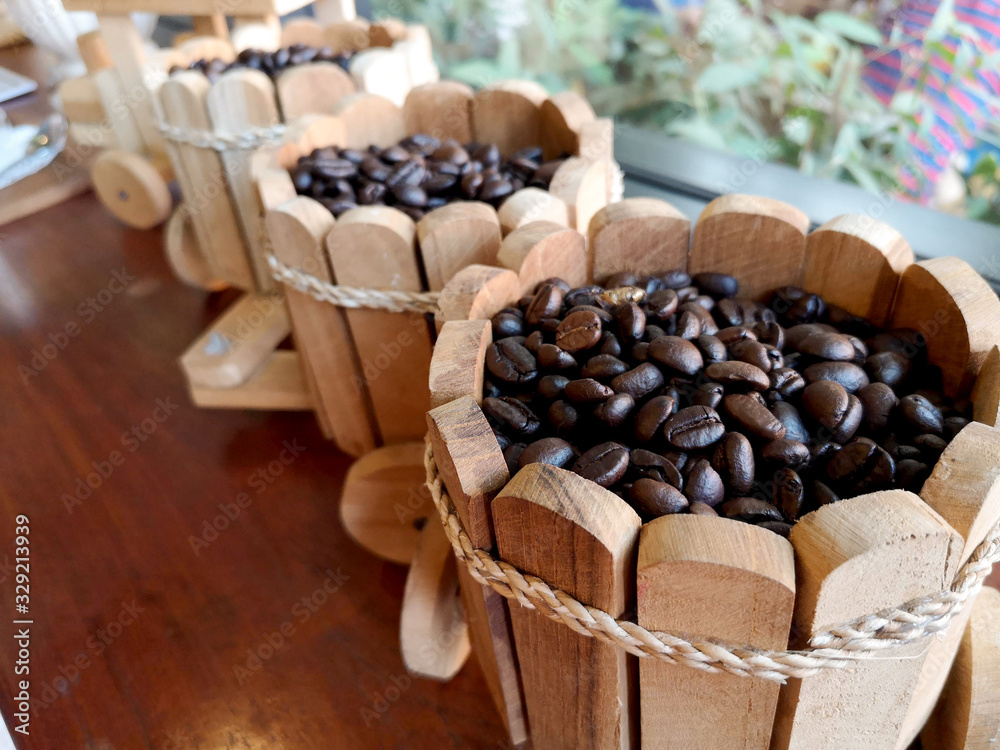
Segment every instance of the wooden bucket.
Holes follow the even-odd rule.
[[[942,368],[947,395],[972,397],[975,419],[948,446],[919,495],[896,489],[830,504],[798,520],[789,539],[721,517],[668,515],[645,524],[620,497],[569,472],[540,464],[528,465],[512,477],[482,410],[483,351],[491,343],[490,317],[522,294],[452,282],[442,291],[439,338],[431,364],[429,434],[434,464],[431,480],[440,477],[472,549],[480,549],[576,599],[580,605],[553,598],[532,611],[474,579],[462,560],[458,566],[471,643],[514,745],[530,738],[535,748],[806,748],[903,750],[918,735],[934,707],[961,644],[963,653],[946,696],[951,713],[928,727],[926,748],[988,747],[986,726],[1000,727],[997,681],[985,671],[997,668],[998,640],[982,623],[997,608],[995,591],[982,607],[965,606],[942,634],[874,653],[874,657],[779,683],[763,677],[704,671],[632,655],[617,645],[586,635],[584,604],[649,630],[687,635],[709,665],[726,666],[713,640],[769,651],[797,648],[833,626],[945,590],[1000,520],[1000,431],[996,428],[1000,390],[1000,302],[986,283],[961,259],[940,258],[917,263],[899,232],[866,216],[841,216],[809,233],[806,216],[789,205],[749,196],[728,195],[709,203],[694,227],[668,205],[650,199],[629,199],[600,210],[589,227],[588,264],[598,279],[613,271],[721,271],[736,276],[746,297],[785,285],[798,285],[882,326],[915,328],[923,333],[930,362]],[[562,276],[565,269],[548,265],[538,276]],[[962,640],[971,611],[975,625]],[[968,673],[977,654],[982,665]]]

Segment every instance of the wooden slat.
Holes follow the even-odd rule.
[[[537,221],[523,226],[510,233],[504,240],[497,255],[497,264],[518,273],[523,293],[531,293],[540,282],[556,274],[574,288],[586,284],[588,280],[587,257],[587,242],[583,234],[576,230],[547,221]]]
[[[88,76],[66,79],[60,83],[57,90],[63,113],[70,122],[93,124],[98,124],[104,122],[106,114],[100,91],[92,76]]]
[[[343,121],[345,129],[345,146],[351,148],[364,149],[371,145],[386,147],[397,144],[405,135],[406,129],[401,110],[391,101],[383,97],[365,92],[357,92],[341,99],[332,112]]]
[[[320,423],[341,449],[352,456],[360,456],[374,449],[380,441],[370,395],[364,380],[345,310],[316,300],[308,294],[284,285],[284,290],[298,350],[301,355]],[[297,197],[269,212],[266,220],[276,257],[289,266],[300,269],[324,281],[334,281],[326,256],[324,243],[334,223],[332,215],[322,206],[309,198]]]
[[[612,273],[628,270],[638,274],[647,274],[676,269],[686,270],[691,223],[685,215],[668,203],[653,198],[630,198],[606,206],[596,213],[589,227],[589,277],[599,282]]]
[[[572,157],[563,162],[556,171],[549,186],[549,191],[565,203],[567,207],[569,225],[587,235],[593,216],[607,205],[608,164],[602,160],[592,161],[579,157]]]
[[[486,203],[473,201],[451,203],[429,212],[417,225],[417,236],[429,289],[438,292],[461,269],[473,264],[495,265],[502,238],[499,219],[495,210]]]
[[[733,275],[740,281],[741,297],[757,298],[775,288],[788,285],[801,286],[806,242],[809,220],[804,213],[787,204],[770,199],[739,194],[728,194],[711,201],[702,212],[695,226],[689,260],[689,273],[721,272]]]
[[[469,143],[473,138],[471,114],[474,95],[472,88],[465,84],[455,81],[443,81],[415,87],[410,91],[403,106],[406,128],[408,133],[426,133],[441,140],[454,139],[461,143]]]
[[[429,372],[429,385],[432,409],[441,406],[463,396],[468,396],[481,404],[484,376],[485,353],[492,342],[492,330],[489,320],[452,320],[444,324],[436,340]]]
[[[939,257],[910,265],[902,275],[890,319],[890,327],[916,328],[925,338],[929,361],[942,369],[945,393],[952,397],[967,394],[990,349],[1000,342],[1000,328],[996,325],[1000,317],[1000,300],[983,278],[965,261],[952,257]]]
[[[516,302],[521,292],[521,284],[519,276],[512,271],[489,266],[471,265],[456,273],[442,291],[438,301],[439,309],[434,319],[438,330],[449,320],[488,319],[501,309]]]
[[[1000,348],[993,346],[988,353],[979,372],[972,391],[973,415],[976,421],[992,426],[1000,425]]]
[[[387,444],[420,438],[425,434],[425,413],[429,407],[429,393],[427,383],[432,345],[425,316],[417,313],[398,313],[368,309],[353,309],[346,312],[360,361],[362,374],[371,396],[375,416],[383,442]],[[410,291],[423,291],[415,248],[416,230],[413,220],[395,208],[367,206],[353,209],[342,215],[327,237],[326,246],[334,276],[339,284],[365,288]]]
[[[306,382],[299,355],[295,351],[277,350],[272,353],[246,383],[232,388],[208,388],[189,384],[190,395],[193,403],[200,408],[233,409],[247,409],[267,411],[308,411],[314,408]]]
[[[111,68],[114,64],[100,30],[94,30],[77,36],[77,47],[88,73],[92,74],[100,70]]]
[[[356,8],[354,0],[316,0],[313,4],[313,8],[315,16],[318,22],[322,24],[329,24],[342,21],[349,21],[356,18]]]
[[[764,529],[724,518],[681,514],[660,517],[645,525],[640,536],[637,577],[638,623],[648,629],[711,635],[730,643],[748,644],[761,649],[778,650],[786,648],[795,600],[795,570],[793,549],[787,540]],[[650,659],[640,660],[640,702],[642,745],[646,750],[716,750],[723,748],[768,749],[780,685],[774,682],[725,674],[711,674]]]
[[[165,15],[207,15],[216,12],[219,8],[218,0],[64,0],[63,4],[66,10],[77,10],[92,11],[99,14],[141,12],[150,12]],[[226,0],[225,11],[228,16],[251,16],[273,14],[284,15],[310,4],[311,0]]]
[[[357,53],[351,59],[349,65],[350,74],[358,89],[385,97],[401,108],[406,98],[412,86],[409,74],[408,62],[401,53],[394,49],[375,47]]]
[[[596,484],[570,472],[542,464],[531,464],[522,469],[493,501],[492,510],[499,553],[505,561],[618,618],[634,602],[634,555],[641,520],[623,500]],[[579,634],[533,610],[512,606],[511,616],[533,746],[544,748],[592,749],[631,748],[637,746],[635,659],[613,646]]]
[[[320,23],[312,19],[306,18],[293,18],[283,24],[281,34],[281,47],[299,44],[316,47],[321,47],[325,44],[323,29]]]
[[[314,62],[293,67],[283,72],[279,77],[276,84],[277,94],[285,121],[294,120],[306,114],[330,114],[342,98],[358,91],[353,79],[338,65],[330,62]]]
[[[474,97],[472,109],[473,137],[479,142],[496,144],[503,155],[507,156],[525,147],[542,145],[542,126],[541,105],[549,97],[544,89],[536,83],[522,80],[508,80],[492,84],[478,91]]]
[[[370,46],[369,28],[370,24],[367,19],[359,18],[354,18],[328,24],[323,28],[325,44],[330,47],[336,52],[364,50]]]
[[[192,26],[195,34],[201,36],[214,36],[223,39],[228,39],[229,36],[228,27],[225,16],[219,13],[215,13],[208,15],[196,15],[192,16]]]
[[[898,489],[846,499],[805,515],[793,528],[790,539],[795,548],[798,590],[794,626],[803,639],[841,623],[944,590],[951,583],[946,572],[953,569],[963,544],[954,530],[916,495]],[[900,731],[922,664],[915,658],[926,650],[925,642],[895,648],[879,658],[841,669],[825,671],[805,679],[793,678],[781,690],[772,746],[776,750],[844,750],[882,750],[893,746]]]
[[[551,96],[542,103],[540,108],[542,121],[542,142],[546,159],[553,159],[565,154],[580,155],[580,134],[584,127],[595,120],[596,116],[590,103],[581,95],[573,91],[564,91]]]
[[[562,199],[548,191],[533,186],[517,191],[503,202],[497,212],[504,236],[526,224],[538,221],[552,222],[568,227],[570,222],[568,208]]]
[[[145,143],[132,111],[127,107],[123,107],[122,103],[125,99],[125,92],[118,72],[114,68],[97,71],[93,76],[93,81],[98,90],[106,117],[106,122],[110,125],[119,148],[134,154],[144,154]]]

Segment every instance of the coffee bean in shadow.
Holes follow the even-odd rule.
[[[763,372],[768,373],[776,366],[776,362],[781,362],[781,353],[773,347],[769,347],[757,341],[745,340],[732,344],[729,349],[730,358],[755,366]]]
[[[689,513],[692,515],[696,515],[718,517],[718,513],[713,507],[701,502],[694,502],[689,504]]]
[[[924,483],[931,473],[931,468],[927,464],[917,460],[908,458],[899,461],[896,465],[895,479],[898,487],[905,490],[917,493],[922,489]]]
[[[401,184],[393,188],[393,195],[400,204],[414,208],[420,208],[427,205],[428,199],[426,192],[421,188],[417,186],[405,184]]]
[[[374,156],[368,155],[363,158],[358,168],[363,175],[376,182],[384,183],[391,172],[390,167],[382,162]]]
[[[649,346],[649,342],[641,342],[632,346],[631,353],[632,359],[639,363],[643,363],[647,362],[649,358],[648,354]]]
[[[655,518],[672,514],[680,513],[688,509],[689,505],[688,498],[674,487],[666,483],[647,478],[641,478],[632,484],[629,495],[630,502],[643,518]]]
[[[536,441],[528,445],[521,454],[518,460],[518,467],[522,468],[531,463],[541,463],[563,468],[575,460],[577,453],[575,448],[568,442],[558,437],[547,437]]]
[[[538,364],[544,369],[548,370],[567,371],[576,371],[578,364],[575,358],[569,353],[552,344],[543,344],[539,347],[538,354]]]
[[[463,176],[460,184],[461,194],[466,198],[471,200],[476,197],[483,185],[484,179],[481,173],[476,172],[472,172]]]
[[[840,385],[831,381],[818,381],[807,386],[802,393],[802,407],[808,415],[829,432],[830,437],[838,443],[844,443],[852,437],[860,425],[863,415],[863,408],[858,398],[848,392]]]
[[[924,396],[917,394],[911,394],[899,399],[894,411],[897,424],[903,429],[911,433],[930,433],[939,434],[943,432],[944,426],[943,418],[939,409]]]
[[[748,439],[743,434],[736,432],[730,432],[725,434],[715,449],[711,463],[732,495],[744,495],[750,491],[755,475],[755,461],[752,447]]]
[[[683,303],[678,308],[682,319],[685,313],[689,313],[698,319],[699,330],[695,331],[689,336],[684,336],[684,338],[693,339],[702,334],[714,335],[719,332],[719,328],[711,314],[703,305],[696,301],[699,297],[694,300]]]
[[[640,399],[662,387],[664,383],[663,375],[656,365],[646,362],[629,371],[616,376],[611,382],[611,388],[617,393],[628,394],[635,399]]]
[[[763,403],[750,395],[742,394],[730,394],[723,399],[723,409],[741,429],[741,431],[769,441],[784,437],[786,431],[784,426],[768,409]]]
[[[509,397],[499,397],[497,398],[484,398],[482,406],[484,413],[507,434],[524,438],[529,437],[537,432],[541,425],[540,420],[528,406],[517,399]]]
[[[927,433],[918,435],[914,437],[914,443],[922,452],[925,457],[935,463],[946,448],[948,444],[946,440],[939,435],[931,433]]]
[[[526,448],[526,445],[522,443],[511,444],[511,445],[504,449],[503,454],[508,471],[511,476],[515,475],[519,468],[520,457]]]
[[[560,348],[571,353],[591,348],[601,339],[602,327],[600,318],[592,311],[579,311],[567,314],[556,330],[555,342]]]
[[[540,331],[535,331],[527,336],[523,345],[533,354],[537,356],[538,351],[543,343],[545,343],[545,335]]]
[[[654,340],[656,338],[668,335],[666,330],[658,325],[652,324],[647,324],[643,336],[643,340],[647,342]]]
[[[865,364],[874,381],[882,383],[894,388],[904,381],[909,376],[911,369],[911,360],[902,354],[891,351],[873,353],[865,359]]]
[[[863,429],[870,433],[880,433],[888,427],[892,412],[897,403],[897,397],[890,386],[881,382],[876,382],[865,386],[858,390],[857,395],[863,407]]]
[[[724,387],[718,383],[703,383],[697,389],[693,395],[692,400],[694,405],[706,406],[715,409],[719,407],[725,394]]]
[[[574,463],[572,469],[577,474],[598,484],[603,487],[609,487],[615,484],[624,476],[629,464],[629,454],[627,449],[618,443],[610,442],[605,442],[594,447],[582,454]]]
[[[949,416],[944,419],[944,426],[945,434],[949,439],[953,439],[964,427],[968,425],[969,420],[961,416]]]
[[[628,364],[619,359],[615,356],[604,354],[600,354],[594,356],[589,359],[581,370],[580,376],[584,378],[591,378],[603,382],[609,382],[621,374],[626,372],[630,369]]]
[[[497,340],[512,336],[521,336],[524,332],[524,326],[522,317],[518,312],[503,310],[493,316],[491,320],[492,331],[494,339]]]
[[[690,341],[678,336],[664,336],[649,342],[648,355],[650,359],[676,371],[689,375],[694,375],[704,366],[703,358],[697,346]]]
[[[769,502],[752,497],[740,497],[726,501],[717,510],[725,517],[756,524],[770,521],[783,522],[784,518],[779,510]]]
[[[801,374],[796,370],[789,367],[784,367],[773,370],[769,374],[770,386],[785,398],[793,397],[804,389],[806,385],[805,380]]]
[[[575,404],[595,404],[610,398],[615,392],[609,387],[589,377],[570,381],[565,387],[564,392],[567,399]]]
[[[803,354],[826,360],[850,362],[854,357],[854,348],[849,338],[842,334],[823,331],[818,331],[805,336],[792,345],[795,350]]]
[[[785,437],[765,444],[761,451],[761,458],[772,465],[797,469],[804,467],[808,464],[812,457],[808,447],[805,443]]]
[[[387,190],[384,184],[370,181],[361,187],[357,194],[358,202],[361,205],[372,205],[384,203]]]
[[[579,422],[579,412],[572,404],[565,400],[556,400],[549,408],[547,414],[548,423],[557,434],[563,437],[567,437],[572,436]]]
[[[789,538],[792,529],[792,525],[788,523],[776,521],[765,521],[755,524],[756,526],[776,534],[785,538]]]
[[[635,420],[635,437],[642,442],[651,442],[661,430],[665,422],[673,415],[677,407],[676,400],[670,396],[660,395],[651,399],[640,408]]]
[[[753,324],[751,328],[760,343],[773,346],[780,350],[785,348],[785,333],[783,327],[775,321],[760,321]]]
[[[517,383],[521,384],[533,382],[538,377],[538,367],[536,359],[523,345],[511,338],[505,338],[492,344],[487,350],[486,357],[486,366],[491,375],[497,379],[506,383]]]
[[[684,489],[684,493],[690,501],[702,502],[713,507],[722,502],[725,492],[723,480],[707,459],[701,458],[693,462],[690,470],[687,474]]]
[[[631,451],[629,471],[635,479],[646,477],[658,481],[667,482],[679,490],[683,489],[684,481],[680,472],[673,462],[661,455],[644,449],[635,449]]]
[[[811,491],[809,498],[812,506],[817,508],[840,501],[842,498],[825,483],[814,479],[811,486]]]
[[[622,352],[622,348],[620,342],[615,334],[608,331],[602,333],[600,341],[600,354],[609,355],[615,357],[619,357]]]
[[[615,319],[617,323],[619,335],[623,342],[637,342],[642,339],[646,323],[646,315],[636,302],[630,302],[620,305],[615,311]]]
[[[701,334],[693,341],[702,356],[703,364],[708,365],[728,360],[728,353],[724,344],[715,336],[705,334]]]
[[[501,432],[495,429],[494,428],[493,432],[502,453],[503,451],[512,444],[511,440],[505,435]]]
[[[536,325],[544,318],[552,318],[557,317],[562,308],[564,294],[562,289],[552,284],[548,284],[540,288],[534,296],[525,313],[525,320],[527,324],[532,326]]]
[[[728,326],[719,330],[715,335],[727,348],[734,346],[739,343],[746,341],[756,341],[755,335],[749,327],[741,326]]]
[[[839,362],[819,362],[809,366],[804,370],[803,374],[807,383],[811,383],[826,380],[836,382],[842,386],[850,393],[854,393],[870,383],[868,377],[864,370],[855,363]]]
[[[319,177],[331,180],[348,179],[357,175],[358,171],[358,166],[350,161],[339,158],[325,159],[317,161],[313,169],[313,174]]]
[[[546,375],[539,379],[537,389],[538,395],[547,400],[554,401],[563,397],[564,390],[570,379],[566,376],[555,374],[557,375]]]
[[[578,306],[596,306],[599,295],[604,291],[603,287],[595,285],[590,285],[570,290],[565,297],[564,303],[567,307],[572,308]]]
[[[693,275],[693,282],[702,292],[716,297],[731,298],[737,296],[739,289],[739,285],[736,279],[732,276],[721,273],[706,272]]]
[[[859,438],[850,442],[834,454],[827,463],[825,472],[833,487],[839,488],[847,496],[860,495],[891,487],[895,470],[895,464],[891,456],[882,448],[868,438]]]
[[[625,423],[635,407],[635,400],[629,393],[617,393],[595,408],[593,415],[601,425],[610,428],[616,428]]]
[[[677,310],[679,303],[678,294],[672,289],[662,289],[648,294],[644,301],[646,308],[647,317],[662,321],[670,318]]]
[[[763,391],[769,389],[770,381],[766,373],[758,367],[742,361],[727,361],[709,365],[705,370],[706,376],[724,385],[727,389],[740,390],[752,390]]]
[[[773,478],[773,484],[772,503],[781,510],[785,517],[792,521],[796,521],[802,513],[805,501],[805,491],[804,484],[799,474],[791,468],[782,468],[775,472]]]
[[[718,413],[712,408],[701,406],[692,406],[680,410],[666,421],[664,425],[664,435],[668,443],[675,448],[686,450],[701,449],[712,445],[720,439],[725,431],[725,427]]]
[[[512,183],[508,180],[499,177],[486,180],[480,188],[476,197],[482,201],[490,203],[498,203],[513,193],[514,189]]]
[[[578,305],[567,308],[566,312],[566,316],[580,312],[592,312],[599,318],[603,326],[607,326],[614,321],[614,316],[607,310],[595,305]]]

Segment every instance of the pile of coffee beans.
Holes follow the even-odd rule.
[[[427,134],[415,134],[388,148],[369,147],[366,151],[333,147],[320,148],[301,158],[291,172],[297,194],[315,198],[336,216],[360,205],[392,205],[418,221],[429,211],[454,201],[475,200],[486,202],[497,207],[512,194],[527,185],[547,189],[563,158],[542,162],[542,147],[527,147],[504,159],[496,145],[471,143],[463,145],[453,140],[442,141]]]
[[[765,304],[739,298],[738,280],[725,274],[672,271],[639,278],[629,273],[614,274],[601,285],[572,289],[560,278],[542,282],[535,293],[492,318],[493,343],[487,351],[483,407],[512,473],[536,461],[570,470],[618,494],[646,520],[677,512],[723,516],[751,523],[785,536],[799,517],[825,504],[874,491],[897,488],[918,492],[950,440],[968,423],[969,403],[949,401],[940,394],[940,370],[928,364],[923,336],[912,330],[877,331],[869,322],[796,287],[777,288]]]
[[[352,52],[335,52],[329,47],[317,47],[301,44],[296,44],[273,51],[250,49],[241,51],[236,60],[230,63],[218,58],[209,60],[203,59],[192,61],[187,68],[173,66],[169,72],[173,73],[182,70],[199,70],[212,82],[231,69],[249,67],[263,72],[273,79],[278,77],[283,71],[291,67],[311,62],[333,62],[347,71]]]

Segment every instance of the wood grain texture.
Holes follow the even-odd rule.
[[[943,453],[921,491],[921,498],[959,533],[964,542],[954,569],[947,572],[951,580],[1000,519],[1000,430],[973,421],[957,434]],[[905,750],[916,737],[930,716],[950,670],[971,612],[968,606],[955,617],[945,632],[929,644],[913,698],[896,745],[901,750]]]
[[[523,293],[531,293],[543,279],[559,276],[573,288],[585,285],[588,281],[587,256],[587,240],[579,231],[548,221],[537,221],[519,227],[504,238],[497,256],[497,263],[518,273]]]
[[[345,310],[317,301],[309,294],[285,285],[284,290],[297,348],[300,353],[319,421],[324,431],[346,454],[357,457],[372,450],[381,442],[369,391],[364,378]],[[325,254],[325,240],[334,224],[333,216],[321,205],[307,197],[298,197],[268,212],[266,220],[276,257],[285,264],[302,270],[324,281],[332,282],[334,278]]]
[[[728,194],[715,199],[706,206],[695,225],[689,260],[689,273],[716,271],[731,274],[739,280],[741,297],[756,298],[777,287],[788,285],[801,286],[809,218],[793,206],[770,199],[740,194]]]
[[[594,111],[587,99],[574,91],[567,90],[553,95],[543,101],[540,108],[542,123],[542,143],[544,150],[544,158],[553,159],[565,154],[580,155],[580,134],[585,125],[597,119]]]
[[[573,473],[542,464],[532,464],[521,470],[493,501],[492,509],[499,554],[503,559],[528,574],[534,575],[617,618],[633,603],[635,553],[640,519],[624,501],[601,487]],[[511,616],[532,741],[537,748],[629,748],[637,746],[635,659],[616,647],[579,634],[526,608],[512,607]]]
[[[408,93],[403,109],[407,132],[412,133],[426,133],[442,140],[453,139],[463,143],[469,143],[473,138],[472,123],[472,107],[474,95],[472,88],[465,84],[455,81],[441,81],[415,87]]]
[[[372,145],[386,147],[397,144],[406,134],[406,128],[400,108],[390,100],[372,93],[358,92],[341,99],[334,109],[333,114],[339,117],[345,125],[345,146],[350,148],[365,149]]]
[[[270,411],[313,411],[314,404],[307,386],[299,353],[287,350],[277,350],[272,353],[245,383],[232,388],[207,388],[189,384],[189,393],[192,403],[200,408],[215,409],[232,409]]]
[[[429,289],[433,291],[440,291],[459,270],[473,264],[494,265],[502,238],[499,219],[495,210],[488,204],[476,201],[450,203],[427,213],[417,224],[417,238]]]
[[[609,204],[596,213],[589,227],[589,278],[599,282],[612,273],[628,270],[638,274],[644,274],[687,268],[691,226],[690,220],[670,204],[653,198],[628,198],[619,202]]]
[[[647,629],[703,634],[727,641],[770,650],[786,649],[795,599],[795,569],[793,548],[788,541],[764,529],[723,518],[680,514],[660,517],[643,526],[640,536],[637,572],[638,623]],[[737,748],[768,750],[779,690],[777,683],[725,674],[710,674],[673,664],[643,658],[640,662],[640,706],[642,746],[649,749],[706,750]]]
[[[401,609],[399,633],[400,651],[408,671],[417,676],[448,682],[462,667],[470,654],[469,628],[463,615],[455,557],[442,525],[432,518],[421,531],[419,541],[408,571]]]
[[[352,464],[345,477],[340,507],[340,519],[351,538],[365,549],[378,557],[400,564],[409,564],[415,554],[425,519],[437,523],[436,512],[425,484],[426,472],[423,462],[424,441],[411,441],[378,448],[361,457]]]
[[[977,421],[990,426],[997,426],[1000,422],[1000,348],[994,346],[988,353],[977,376],[971,395],[973,403],[973,417]]]
[[[569,213],[566,204],[557,196],[542,188],[529,187],[517,191],[503,202],[497,212],[504,236],[526,224],[538,221],[551,222],[569,227]]]
[[[1000,300],[983,278],[965,261],[952,257],[940,257],[913,264],[903,273],[891,315],[890,326],[917,329],[925,339],[929,361],[942,369],[945,393],[950,396],[967,395],[988,353],[1000,340],[1000,328],[996,325],[1000,317]]]
[[[510,480],[506,463],[485,417],[470,393],[430,410],[427,417],[428,432],[443,481],[472,542],[477,548],[492,549],[495,545],[490,507],[493,497]],[[507,602],[491,588],[477,583],[463,563],[458,570],[473,649],[482,668],[493,700],[508,730],[511,743],[519,746],[527,737],[523,700]]]
[[[183,206],[179,206],[172,214],[164,226],[163,235],[164,255],[175,277],[183,283],[196,288],[211,291],[220,291],[229,286],[224,282],[214,278],[196,239],[188,210]]]
[[[512,271],[484,265],[471,265],[456,273],[444,287],[438,300],[438,311],[435,316],[435,323],[438,330],[449,320],[489,319],[497,312],[517,300],[521,292],[521,282],[519,276]]]
[[[568,224],[586,235],[593,217],[596,213],[607,205],[607,186],[610,179],[607,163],[602,160],[590,161],[581,157],[572,157],[565,160],[556,171],[549,186],[549,191],[567,205]]]
[[[956,661],[940,701],[921,737],[924,750],[990,750],[1000,739],[1000,630],[996,627],[1000,619],[1000,590],[985,586],[971,607],[971,618],[962,638]]]
[[[876,326],[883,327],[889,315],[900,276],[914,260],[912,249],[901,234],[895,229],[866,215],[848,214],[832,219],[810,233],[807,239],[803,287],[820,295],[830,304],[836,304],[855,314],[866,318]]]
[[[791,540],[796,552],[797,598],[794,625],[804,640],[829,627],[917,598],[939,592],[951,585],[947,572],[954,569],[963,541],[949,525],[915,495],[898,489],[846,499],[805,515],[792,529]],[[915,643],[844,669],[826,671],[805,679],[793,678],[781,689],[772,745],[777,750],[784,748],[882,750],[893,746],[901,730],[919,674],[925,643]]]
[[[541,106],[548,96],[547,92],[537,83],[521,80],[507,80],[491,84],[477,91],[474,97],[472,108],[473,138],[479,142],[496,144],[503,155],[507,156],[525,147],[539,145],[542,141],[542,125]]]
[[[315,62],[292,67],[282,73],[278,78],[276,84],[277,95],[285,121],[296,119],[305,114],[328,114],[333,112],[340,100],[357,91],[357,86],[350,76],[337,64],[329,62]]]
[[[429,379],[431,407],[436,408],[463,396],[470,396],[479,404],[482,400],[485,354],[493,339],[490,320],[452,320],[445,323],[438,334],[430,366]]]
[[[602,160],[607,166],[607,178],[606,193],[608,203],[621,196],[614,196],[615,186],[617,181],[616,176],[619,168],[614,159],[613,153],[614,147],[614,121],[610,118],[598,118],[582,125],[579,135],[579,156],[589,160]]]
[[[424,315],[416,313],[399,313],[369,309],[351,309],[346,312],[361,367],[361,371],[369,392],[382,441],[387,444],[421,438],[425,432],[425,413],[430,405],[427,381],[432,347],[429,329]],[[327,236],[326,245],[332,270],[337,283],[354,287],[411,291],[423,291],[415,249],[416,227],[408,216],[391,207],[366,206],[353,209],[342,215]]]
[[[91,179],[95,190],[103,203],[119,220],[136,229],[148,229],[161,223],[170,215],[173,202],[167,183],[152,161],[141,155],[119,149],[102,152],[91,165]]]

